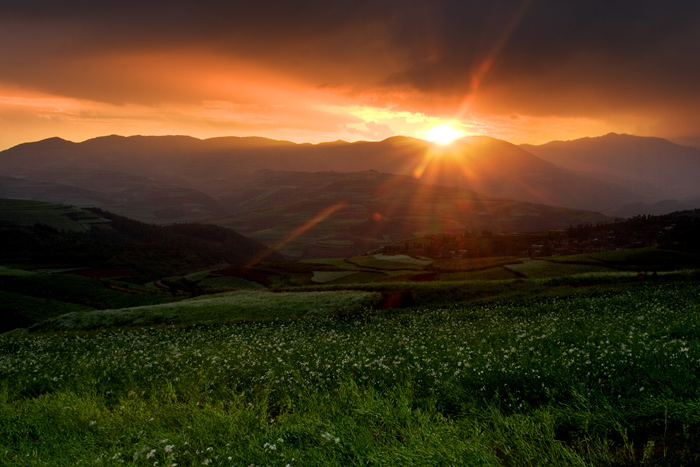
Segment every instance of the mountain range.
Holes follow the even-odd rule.
[[[584,138],[573,141],[557,141],[538,146],[524,145],[520,147],[545,160],[571,170],[621,186],[640,195],[639,199],[628,205],[622,203],[616,208],[606,213],[625,217],[640,214],[651,214],[658,215],[678,210],[695,208],[700,205],[700,149],[688,146],[682,146],[660,138],[631,136],[612,133],[598,138]]]
[[[484,136],[466,137],[444,147],[413,138],[395,137],[377,142],[303,144],[252,137],[225,137],[202,140],[185,136],[108,136],[75,143],[56,138],[22,144],[0,152],[0,197],[34,199],[81,206],[95,206],[148,223],[207,222],[228,226],[268,244],[281,243],[294,256],[349,250],[355,251],[407,236],[430,232],[485,229],[502,230],[542,230],[589,222],[602,222],[612,216],[626,217],[700,207],[700,153],[699,149],[682,146],[661,139],[612,134],[604,136],[535,146],[514,144]]]

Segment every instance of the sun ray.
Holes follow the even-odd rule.
[[[247,267],[251,267],[265,259],[271,252],[280,250],[285,245],[314,227],[319,223],[341,209],[349,204],[345,201],[341,201],[326,208],[312,218],[308,221],[304,223],[287,236],[275,243],[262,253],[251,259],[246,265]]]
[[[423,132],[426,140],[432,142],[442,145],[447,145],[451,143],[455,140],[466,135],[466,133],[462,130],[454,127],[450,124],[442,124]]]

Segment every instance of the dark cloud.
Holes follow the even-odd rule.
[[[700,101],[700,3],[696,0],[601,0],[579,1],[545,0],[469,0],[277,1],[236,2],[224,1],[82,1],[26,0],[0,4],[0,60],[4,68],[0,81],[68,95],[79,94],[98,100],[110,99],[183,92],[179,87],[158,86],[156,80],[139,92],[142,75],[115,74],[114,70],[87,65],[97,58],[114,54],[206,51],[233,60],[243,59],[315,86],[344,87],[353,95],[399,91],[417,95],[414,111],[431,102],[457,107],[463,96],[476,91],[478,111],[519,112],[534,115],[602,115],[659,109],[666,114],[691,114]]]
[[[390,77],[390,82],[408,84],[426,92],[468,92],[472,83],[471,77],[478,76],[483,65],[488,69],[481,80],[481,87],[500,86],[510,88],[509,98],[531,106],[529,99],[517,96],[549,94],[554,102],[559,101],[562,95],[577,95],[582,90],[595,89],[612,102],[620,104],[642,97],[658,96],[662,99],[699,92],[696,85],[700,76],[700,60],[695,59],[700,51],[700,2],[606,1],[569,2],[553,1],[530,2],[523,11],[516,5],[524,2],[493,1],[479,3],[478,8],[444,9],[437,21],[440,26],[431,28],[438,36],[430,39],[437,52],[432,60],[423,60],[417,55],[401,72]],[[421,50],[425,35],[412,36],[403,31],[402,40],[413,51]]]

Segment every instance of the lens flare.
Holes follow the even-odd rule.
[[[265,259],[272,251],[276,251],[293,240],[314,227],[319,223],[329,217],[337,211],[348,205],[344,200],[328,207],[300,226],[284,238],[278,241],[262,253],[251,259],[245,266],[251,267]]]

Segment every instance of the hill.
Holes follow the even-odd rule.
[[[598,213],[487,197],[464,188],[425,183],[410,177],[369,171],[349,173],[321,172],[313,173],[261,171],[251,176],[249,180],[221,195],[222,203],[239,210],[235,214],[210,221],[231,228],[268,245],[277,245],[282,253],[292,258],[345,257],[363,253],[397,241],[432,234],[460,234],[466,231],[528,231],[562,229],[572,225],[603,222],[610,219]]]
[[[601,137],[551,142],[540,146],[524,145],[520,147],[543,159],[572,170],[582,171],[598,178],[626,186],[628,188],[645,194],[647,203],[655,203],[677,199],[675,207],[692,208],[700,207],[700,186],[698,182],[700,175],[700,149],[694,147],[682,146],[660,138],[643,137],[612,133]],[[655,210],[653,205],[645,209],[638,205],[629,207],[631,214],[663,214],[669,212],[658,203]],[[619,214],[625,213],[625,209],[617,209]]]
[[[166,223],[188,221],[195,221],[222,214],[224,210],[217,200],[191,187],[184,181],[176,183],[130,173],[87,168],[73,168],[64,166],[52,169],[15,168],[7,172],[12,176],[0,176],[0,197],[39,200],[82,207],[100,207],[125,216],[148,223]]]
[[[202,224],[177,224],[169,226],[148,225],[98,209],[86,210],[53,204],[22,200],[1,200],[0,205],[0,240],[4,246],[0,255],[0,264],[16,265],[28,268],[76,269],[85,268],[97,268],[121,271],[121,275],[135,276],[144,281],[182,273],[223,263],[243,264],[260,255],[267,250],[265,246],[221,226]],[[269,257],[280,259],[274,252]]]

